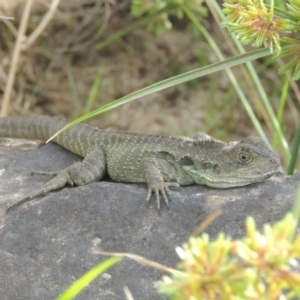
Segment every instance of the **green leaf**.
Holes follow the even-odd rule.
[[[121,260],[121,258],[119,257],[111,257],[90,270],[81,277],[70,286],[64,293],[59,296],[56,300],[70,300],[72,299],[84,289],[94,280],[101,274],[106,270]]]

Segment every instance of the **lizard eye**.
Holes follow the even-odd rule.
[[[249,153],[245,152],[240,152],[239,154],[238,152],[237,158],[239,162],[244,163],[248,163],[252,161],[252,157]]]

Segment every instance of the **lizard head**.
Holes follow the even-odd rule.
[[[216,188],[227,188],[247,185],[252,183],[261,181],[273,175],[278,170],[280,163],[278,156],[271,150],[267,143],[260,138],[256,137],[249,137],[241,141],[229,143],[215,143],[209,140],[205,143],[194,140],[200,154],[198,159],[191,159],[187,157],[182,158],[179,162],[181,166],[194,180],[197,184],[210,186]]]

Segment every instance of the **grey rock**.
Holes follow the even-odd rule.
[[[260,227],[265,223],[272,223],[283,217],[292,205],[300,178],[300,174],[289,176],[279,173],[264,182],[238,188],[219,190],[201,186],[194,186],[172,189],[170,208],[163,207],[158,215],[154,200],[147,206],[144,200],[146,196],[146,186],[142,184],[125,184],[103,181],[81,187],[65,188],[34,200],[6,214],[4,210],[22,196],[33,190],[48,180],[47,176],[30,174],[35,171],[59,171],[80,158],[51,143],[31,151],[32,145],[20,143],[9,148],[2,139],[0,143],[0,218],[1,225],[0,238],[0,294],[2,300],[17,300],[54,299],[78,278],[91,268],[107,258],[99,254],[99,251],[124,252],[137,254],[174,268],[179,260],[175,252],[175,247],[182,245],[197,226],[218,209],[222,209],[223,214],[205,230],[214,239],[221,230],[235,238],[243,236],[246,216],[252,215]],[[104,300],[126,299],[123,289],[126,285],[135,299],[157,300],[165,298],[157,294],[155,286],[163,274],[159,271],[143,266],[129,259],[124,260],[110,269],[82,292],[75,299]]]

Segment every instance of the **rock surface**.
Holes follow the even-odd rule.
[[[49,179],[45,176],[30,174],[34,171],[59,171],[80,158],[55,145],[51,144],[32,150],[32,144],[26,144],[27,151],[21,144],[10,148],[1,139],[0,146],[0,220],[1,224],[0,239],[0,294],[2,300],[17,300],[54,299],[78,278],[95,265],[107,258],[99,254],[99,251],[126,252],[137,254],[171,267],[179,261],[174,249],[185,241],[197,226],[219,208],[224,213],[205,230],[213,239],[221,230],[236,239],[243,235],[246,216],[252,215],[260,226],[267,222],[273,223],[284,216],[293,203],[300,175],[288,176],[279,173],[262,183],[253,184],[246,187],[218,190],[200,186],[184,187],[172,190],[170,209],[163,205],[159,215],[156,210],[155,200],[148,207],[145,202],[146,188],[144,184],[123,184],[104,181],[81,187],[63,189],[23,205],[6,215],[5,208],[17,201],[18,198],[33,190]],[[165,298],[157,294],[155,287],[163,274],[159,271],[148,268],[128,259],[124,260],[107,271],[105,275],[97,279],[79,295],[75,299],[104,300],[126,299],[123,289],[126,285],[135,299],[156,300]]]

